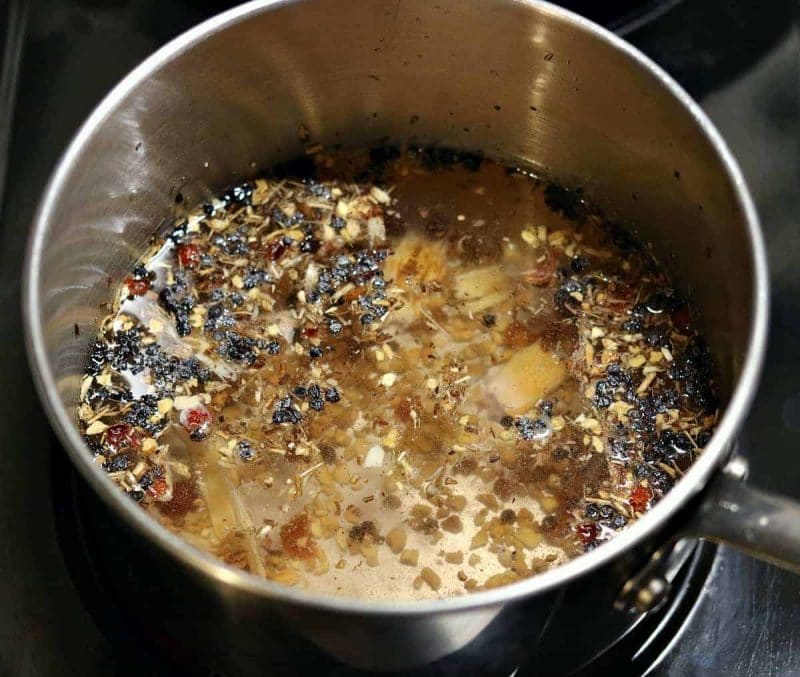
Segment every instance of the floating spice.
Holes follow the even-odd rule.
[[[646,246],[576,193],[459,150],[379,148],[367,154],[313,152],[303,158],[301,177],[288,165],[265,177],[240,183],[177,221],[122,281],[112,307],[89,350],[77,413],[92,456],[116,484],[164,526],[231,565],[275,581],[316,591],[379,598],[420,598],[458,594],[514,582],[602,545],[658,502],[709,443],[718,407],[709,349],[694,329],[690,305]]]

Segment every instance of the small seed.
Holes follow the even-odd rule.
[[[431,568],[426,566],[422,568],[420,574],[422,578],[428,585],[431,589],[435,591],[439,589],[441,585],[441,579]]]
[[[419,551],[416,549],[406,549],[401,552],[400,559],[401,563],[406,565],[413,566],[417,566],[419,557]]]
[[[407,540],[407,533],[404,528],[396,527],[388,532],[386,536],[386,543],[395,554],[400,553],[405,547]]]

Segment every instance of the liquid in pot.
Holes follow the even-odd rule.
[[[91,351],[78,405],[82,431],[96,460],[115,482],[165,527],[233,566],[284,584],[330,594],[387,599],[432,598],[503,585],[557,565],[607,541],[651,507],[675,482],[708,442],[717,414],[710,358],[693,325],[691,311],[647,247],[573,193],[476,155],[445,150],[379,148],[368,154],[318,154],[305,160],[304,178],[285,167],[269,177],[239,184],[177,222],[126,279]]]

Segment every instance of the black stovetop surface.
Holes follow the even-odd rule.
[[[0,493],[0,676],[45,677],[153,674],[129,645],[121,653],[89,612],[68,571],[55,527],[69,506],[53,500],[49,471],[58,457],[28,374],[19,319],[19,277],[28,225],[49,173],[75,130],[105,92],[144,57],[178,33],[223,8],[225,3],[197,0],[0,0],[0,47],[5,43],[0,81],[0,186],[2,190],[6,146],[8,153],[4,192],[0,194],[0,372],[5,388],[0,403],[0,437],[3,441]],[[767,239],[773,285],[771,335],[765,375],[741,444],[751,463],[751,482],[800,499],[800,462],[794,458],[800,436],[800,277],[794,271],[800,256],[800,43],[796,20],[796,3],[772,0],[766,9],[754,0],[670,0],[638,3],[659,17],[647,23],[648,14],[634,11],[622,20],[610,16],[612,4],[628,10],[633,2],[604,3],[604,19],[668,69],[702,104],[731,146],[754,193]],[[658,675],[800,675],[800,579],[721,547],[696,604],[651,669]],[[572,6],[592,7],[592,3],[570,2]],[[7,124],[13,102],[13,124]]]

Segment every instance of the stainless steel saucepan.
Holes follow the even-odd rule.
[[[213,18],[166,45],[130,74],[103,100],[76,136],[52,177],[33,225],[25,275],[24,306],[30,362],[49,419],[77,469],[117,517],[137,555],[131,574],[142,588],[181,600],[202,599],[204,612],[176,616],[171,631],[194,640],[198,655],[228,655],[232,673],[258,672],[268,655],[307,640],[349,664],[372,669],[392,669],[424,664],[458,650],[524,603],[527,614],[546,616],[555,603],[586,604],[586,614],[612,613],[615,602],[645,611],[659,600],[695,537],[724,542],[788,567],[800,567],[800,506],[746,486],[742,460],[731,460],[735,439],[757,387],[767,331],[768,282],[764,247],[755,210],[737,165],[709,120],[672,79],[630,45],[578,16],[536,0],[257,0]],[[697,462],[655,508],[611,542],[556,569],[505,587],[438,601],[388,603],[315,596],[230,569],[161,528],[95,468],[76,427],[75,408],[85,356],[110,287],[123,278],[158,227],[175,214],[176,192],[192,205],[236,181],[302,151],[307,137],[323,144],[363,145],[386,139],[481,149],[488,155],[523,164],[575,186],[616,217],[636,224],[690,289],[721,373],[725,407],[716,435]]]

